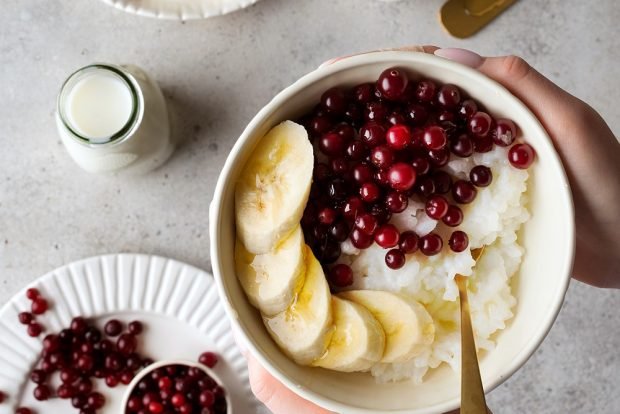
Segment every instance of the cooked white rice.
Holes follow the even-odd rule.
[[[517,234],[520,227],[528,218],[526,190],[528,171],[515,169],[507,162],[507,149],[496,147],[493,151],[468,158],[452,160],[444,169],[452,175],[466,179],[473,165],[485,165],[491,168],[494,180],[488,188],[479,189],[475,201],[463,207],[464,221],[458,228],[468,233],[471,249],[487,245],[479,263],[475,264],[469,251],[454,254],[445,243],[454,230],[426,216],[423,203],[418,199],[412,198],[407,209],[390,220],[400,230],[415,230],[420,236],[436,230],[444,240],[444,249],[436,256],[426,257],[419,253],[408,255],[406,265],[398,270],[391,270],[384,264],[385,250],[375,244],[360,252],[347,241],[342,245],[343,253],[338,262],[350,264],[356,277],[352,289],[376,289],[405,293],[424,304],[432,316],[436,326],[435,342],[422,354],[407,363],[379,364],[370,371],[379,382],[395,381],[409,378],[420,383],[427,371],[445,362],[458,372],[460,361],[460,324],[457,287],[453,279],[456,273],[471,277],[469,295],[476,341],[479,348],[490,351],[494,348],[493,333],[504,328],[506,323],[513,315],[512,310],[517,302],[510,289],[510,278],[518,270],[524,250],[518,243]]]

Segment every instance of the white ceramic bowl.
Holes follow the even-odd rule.
[[[560,309],[569,283],[574,251],[574,215],[570,189],[561,163],[546,132],[528,108],[502,86],[468,67],[424,53],[390,51],[361,55],[343,60],[310,73],[280,93],[255,116],[232,149],[218,181],[210,211],[211,256],[215,278],[224,304],[247,347],[270,373],[299,395],[329,410],[344,413],[442,413],[458,407],[460,396],[460,376],[444,364],[428,373],[424,384],[414,385],[409,382],[378,384],[367,374],[345,374],[297,365],[281,352],[265,330],[258,312],[249,304],[235,276],[233,255],[235,236],[234,211],[234,187],[239,173],[258,140],[273,126],[286,119],[296,119],[318,102],[323,91],[337,85],[351,86],[363,82],[375,80],[385,68],[398,66],[444,83],[453,83],[484,104],[492,114],[513,118],[538,155],[529,184],[531,219],[524,226],[520,240],[527,251],[519,272],[513,280],[513,291],[518,300],[514,317],[497,337],[497,348],[481,357],[481,370],[485,389],[489,391],[504,381],[526,362],[542,341],[551,327]]]
[[[139,372],[128,386],[125,392],[121,406],[121,410],[119,414],[125,414],[125,409],[133,391],[140,381],[145,377],[154,371],[165,366],[176,365],[181,365],[189,367],[195,367],[200,369],[213,379],[215,382],[226,390],[226,384],[224,384],[219,376],[212,370],[204,365],[192,361],[182,360],[162,360],[150,365]],[[233,408],[228,391],[225,396],[227,404],[227,414],[233,414]]]

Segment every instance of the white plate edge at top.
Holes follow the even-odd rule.
[[[146,17],[171,20],[192,20],[203,19],[227,14],[250,6],[260,0],[100,0],[111,6],[128,13]]]

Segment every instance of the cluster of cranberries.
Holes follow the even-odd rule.
[[[126,413],[155,413],[184,413],[207,414],[223,414],[227,412],[227,405],[225,397],[225,390],[213,379],[200,368],[181,365],[168,365],[155,370],[138,382],[127,402]],[[213,367],[217,361],[217,355],[208,352],[202,354],[199,361],[204,365]]]
[[[454,84],[441,85],[431,80],[412,81],[400,68],[389,68],[382,73],[375,84],[365,83],[348,90],[333,88],[323,93],[320,104],[302,119],[317,152],[310,198],[302,219],[302,226],[306,240],[323,265],[333,264],[341,254],[340,243],[348,239],[358,249],[368,248],[374,243],[389,250],[384,258],[388,267],[397,269],[405,265],[405,255],[419,251],[428,256],[437,254],[443,249],[443,240],[437,233],[431,233],[420,237],[412,231],[399,232],[390,222],[392,214],[405,211],[411,196],[415,195],[426,203],[425,209],[428,216],[450,227],[456,227],[464,220],[460,205],[471,203],[475,199],[478,187],[487,187],[493,179],[491,169],[482,165],[474,166],[469,175],[469,180],[455,179],[442,169],[453,156],[466,158],[476,153],[490,152],[494,146],[511,147],[508,152],[509,161],[516,168],[524,169],[530,166],[536,156],[532,147],[524,143],[514,144],[518,129],[512,120],[492,118],[477,101],[465,97]],[[336,265],[329,271],[332,285],[341,287],[352,284],[352,271],[345,265]],[[466,233],[457,230],[452,233],[447,245],[455,252],[465,251],[469,243]]]
[[[18,316],[20,323],[26,325],[28,335],[32,337],[37,337],[42,333],[43,329],[42,325],[36,321],[36,315],[42,315],[49,309],[49,305],[46,299],[41,296],[38,290],[34,288],[31,288],[26,291],[26,296],[31,302],[31,312],[21,312]]]

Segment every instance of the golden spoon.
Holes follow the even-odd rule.
[[[468,278],[457,273],[455,280],[459,290],[461,317],[461,347],[462,351],[461,362],[461,403],[460,414],[487,414],[488,410],[486,404],[484,390],[482,384],[478,362],[475,342],[473,334],[467,290],[467,282]],[[485,247],[471,251],[476,262],[481,256]]]

